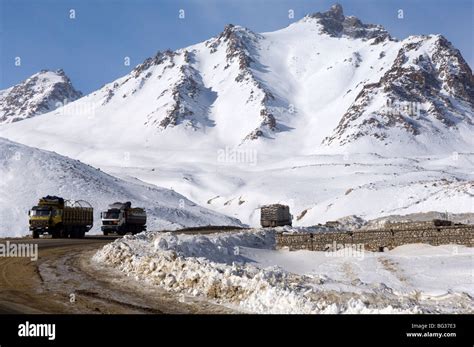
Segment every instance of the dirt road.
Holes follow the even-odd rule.
[[[0,257],[0,313],[96,313],[100,314],[125,313],[150,313],[154,314],[193,313],[233,313],[229,309],[195,299],[180,297],[160,289],[139,287],[131,281],[126,281],[111,269],[105,270],[97,268],[91,264],[91,257],[97,249],[109,242],[115,240],[115,236],[91,236],[84,239],[10,239],[10,243],[27,243],[38,244],[39,256],[36,262],[28,258]],[[6,244],[6,240],[0,239],[0,243]]]

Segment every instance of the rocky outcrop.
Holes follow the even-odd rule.
[[[208,104],[209,100],[203,96],[207,94],[211,95],[212,91],[208,90],[203,84],[200,73],[192,65],[194,58],[192,52],[185,50],[181,52],[168,53],[166,59],[167,66],[164,68],[175,68],[174,72],[178,77],[175,83],[158,96],[158,99],[165,97],[170,97],[172,101],[167,104],[164,117],[159,121],[158,125],[162,130],[182,124],[195,130],[203,126],[213,124],[207,117],[209,105]],[[154,112],[148,115],[149,122],[153,123],[152,120],[155,117],[155,113],[160,113],[160,108]]]
[[[82,96],[82,93],[76,90],[73,86],[70,80],[63,70],[51,71],[47,70],[43,70],[38,73],[33,75],[19,84],[0,92],[0,124],[16,122],[42,114],[53,110],[65,104],[76,100]]]
[[[188,125],[194,128],[197,128],[196,120],[191,117],[195,114],[190,105],[189,100],[195,100],[200,90],[199,84],[196,81],[197,70],[188,65],[183,65],[179,67],[180,76],[181,74],[180,80],[177,84],[173,86],[171,93],[174,102],[164,118],[160,121],[160,127],[165,128],[178,125],[180,123],[185,119],[189,120]],[[186,51],[184,54],[188,57],[190,53]]]
[[[226,59],[227,63],[226,68],[228,68],[233,62],[237,62],[242,74],[237,77],[236,80],[243,79],[245,74],[247,73],[251,63],[254,61],[251,53],[254,49],[254,46],[261,37],[261,36],[248,29],[231,24],[225,25],[225,27],[223,32],[215,38],[206,42],[206,46],[209,48],[211,53],[215,53],[221,45],[226,45]]]
[[[339,37],[343,36],[358,39],[376,39],[377,43],[387,39],[391,39],[389,34],[381,25],[366,24],[362,23],[359,19],[353,16],[344,16],[343,9],[340,4],[334,4],[327,12],[318,12],[307,16],[307,18],[315,18],[322,27],[321,32],[334,37]]]
[[[415,136],[424,133],[430,132],[434,135],[442,129],[455,127],[461,122],[468,125],[474,125],[474,79],[470,68],[461,55],[443,36],[430,36],[412,37],[401,47],[395,60],[391,67],[381,78],[378,82],[365,85],[353,103],[344,115],[332,135],[326,138],[323,143],[329,144],[336,143],[343,145],[365,136],[371,136],[385,143],[389,141],[389,130],[397,128]]]
[[[166,62],[172,63],[169,66],[170,68],[174,66],[172,59],[177,53],[170,50],[167,50],[162,52],[160,51],[153,57],[148,58],[142,63],[135,67],[132,71],[132,76],[136,78],[140,77],[142,73],[150,68],[150,67],[162,64]]]
[[[232,64],[237,64],[238,68],[238,73],[234,80],[239,83],[247,83],[252,87],[248,102],[252,100],[259,94],[261,109],[258,115],[260,118],[260,124],[243,139],[244,142],[248,140],[255,140],[269,133],[278,131],[278,124],[272,110],[272,103],[275,99],[274,95],[270,91],[255,75],[252,69],[253,65],[258,65],[258,56],[259,40],[264,39],[261,35],[254,33],[248,29],[230,24],[225,27],[223,32],[217,38],[207,41],[206,45],[210,50],[211,54],[216,52],[221,47],[225,47],[226,51],[226,64],[225,69],[229,68]]]

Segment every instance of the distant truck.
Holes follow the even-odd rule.
[[[289,206],[280,204],[273,204],[269,205],[261,206],[261,227],[272,227],[289,225],[290,227],[292,224],[292,216],[290,213]]]
[[[83,238],[88,231],[92,228],[93,222],[93,209],[89,203],[81,200],[72,202],[72,201],[65,200],[61,197],[49,195],[40,199],[37,205],[32,208],[29,212],[29,227],[33,238],[39,238],[40,234],[49,233],[54,238]]]
[[[101,229],[104,235],[107,235],[114,232],[120,235],[124,235],[129,232],[135,234],[146,230],[146,223],[147,219],[146,212],[143,208],[131,208],[131,202],[120,203],[122,202],[116,202],[108,206],[108,210],[101,213],[102,223]]]

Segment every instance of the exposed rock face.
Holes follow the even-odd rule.
[[[148,58],[142,63],[135,67],[129,75],[121,81],[104,87],[105,89],[104,97],[102,101],[103,106],[109,103],[116,94],[116,92],[132,80],[140,80],[137,86],[132,89],[131,93],[126,93],[121,95],[122,98],[125,98],[131,94],[134,94],[143,87],[146,82],[152,75],[150,69],[163,64],[164,69],[172,69],[175,65],[174,58],[178,53],[168,50],[162,52],[160,51],[153,57]]]
[[[328,144],[338,143],[343,145],[365,136],[371,136],[380,140],[385,144],[389,144],[390,132],[394,128],[404,130],[412,135],[431,133],[435,136],[444,128],[455,128],[460,123],[474,125],[474,79],[470,68],[461,55],[443,36],[429,36],[411,37],[401,48],[392,66],[382,77],[378,82],[365,85],[354,102],[344,115],[333,134],[323,141]],[[376,108],[372,105],[381,105]]]
[[[252,86],[252,91],[249,100],[253,99],[255,95],[259,95],[261,108],[259,116],[261,120],[259,126],[249,133],[242,141],[255,140],[261,137],[270,136],[268,135],[279,130],[276,119],[272,113],[272,108],[275,98],[271,92],[256,76],[252,68],[258,68],[254,65],[258,64],[258,55],[259,41],[264,39],[261,35],[257,34],[246,28],[230,24],[225,27],[223,32],[217,38],[209,40],[206,44],[210,49],[210,53],[215,53],[219,48],[224,46],[226,50],[226,60],[227,64],[225,68],[229,68],[233,64],[238,64],[238,73],[234,80],[239,83],[247,83]]]
[[[339,37],[344,36],[352,38],[356,38],[371,39],[375,38],[378,42],[387,39],[391,39],[389,34],[381,25],[363,24],[358,18],[351,16],[346,17],[343,13],[343,9],[341,5],[335,4],[326,12],[320,13],[320,12],[307,16],[310,18],[316,18],[322,27],[322,32],[334,37]]]
[[[135,78],[139,78],[142,73],[143,72],[149,69],[150,67],[162,64],[168,61],[170,62],[169,68],[174,66],[172,59],[176,54],[175,52],[168,50],[162,52],[160,51],[153,57],[147,58],[144,62],[133,69],[132,74]]]
[[[19,84],[5,90],[0,91],[0,124],[5,123],[11,123],[42,114],[53,110],[66,103],[74,101],[82,96],[82,93],[74,89],[70,80],[62,70],[53,71],[43,70],[38,73],[33,75]]]
[[[200,83],[196,81],[200,78],[198,72],[189,65],[183,65],[179,67],[180,76],[180,80],[172,89],[172,97],[174,102],[170,109],[167,113],[166,117],[161,120],[160,125],[162,128],[166,128],[170,126],[175,126],[187,119],[188,121],[187,125],[196,128],[198,127],[197,120],[193,118],[194,112],[192,109],[192,101],[195,101],[201,91]],[[190,58],[190,53],[185,50],[185,62],[189,62]]]
[[[232,62],[237,61],[240,68],[244,74],[253,61],[251,54],[253,47],[261,37],[260,35],[254,33],[248,29],[230,24],[225,26],[224,30],[217,38],[209,40],[207,43],[211,53],[215,53],[222,44],[226,44],[226,56],[227,64],[231,64]]]

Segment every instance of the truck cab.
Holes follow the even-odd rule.
[[[35,231],[33,230],[38,230],[49,229],[51,222],[51,208],[40,206],[34,206],[29,212],[29,220],[30,230]]]
[[[29,227],[32,232],[34,238],[36,238],[40,235],[44,233],[49,233],[54,236],[55,228],[62,223],[62,209],[64,205],[64,201],[61,199],[50,199],[42,198],[37,205],[32,207],[32,208],[29,212]]]
[[[132,209],[131,202],[124,202],[126,203],[117,202],[110,204],[108,210],[101,212],[102,225],[101,229],[104,235],[108,235],[110,233],[116,233],[120,235],[124,235],[129,232],[135,234],[146,230],[146,212],[143,208],[133,207]]]
[[[60,197],[49,195],[40,199],[37,205],[33,206],[28,214],[29,218],[29,228],[32,233],[32,238],[37,238],[42,234],[46,233],[51,234],[53,238],[63,237],[80,238],[84,237],[85,233],[92,228],[93,220],[93,209],[89,203],[81,200],[75,202],[76,206],[71,206],[70,202]],[[79,205],[82,203],[84,206]]]
[[[119,209],[109,209],[106,211],[101,212],[101,216],[102,222],[101,230],[105,233],[112,232],[118,232],[121,227],[124,221],[123,214]]]

